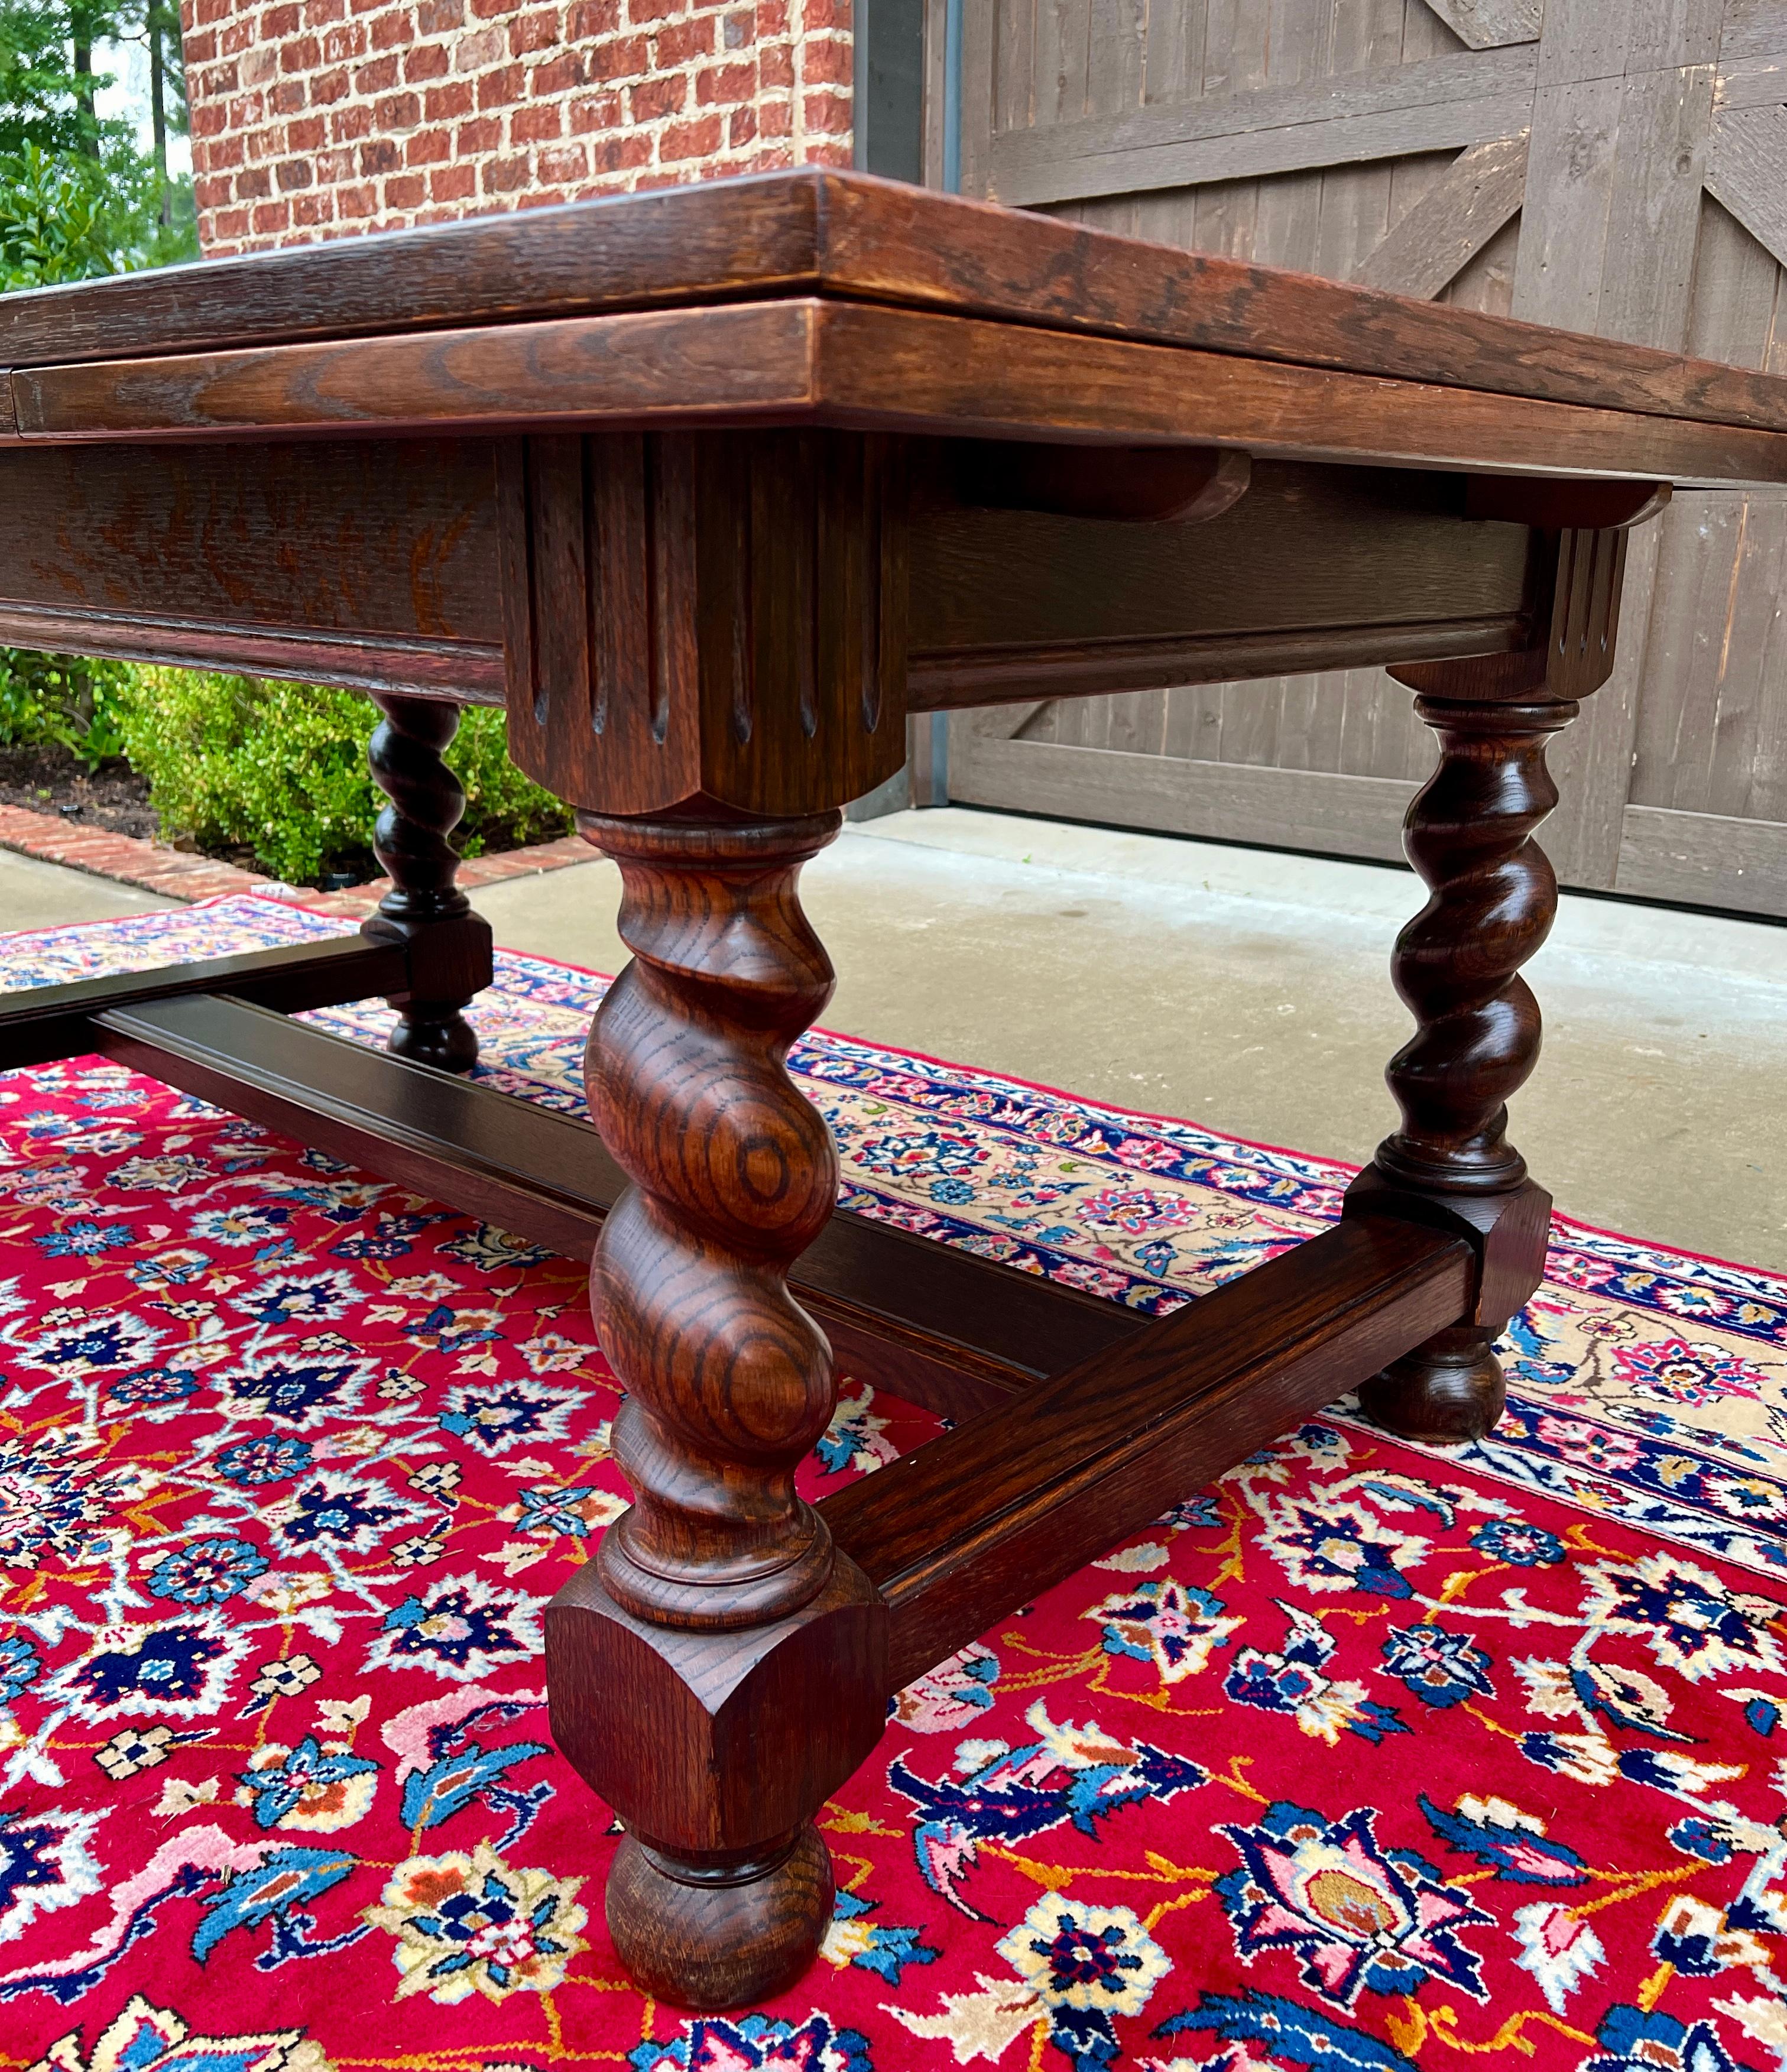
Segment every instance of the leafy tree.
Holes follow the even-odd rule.
[[[92,0],[0,0],[0,155],[14,157],[29,143],[51,154],[101,158],[105,144],[124,141],[124,125],[101,123],[95,113],[94,98],[99,80],[92,71],[95,42],[115,39],[122,27],[121,8],[92,4]]]
[[[162,0],[0,0],[0,292],[76,281],[191,257],[196,248],[190,187],[167,178],[166,137],[184,128],[186,101],[176,16]],[[64,744],[91,765],[121,751],[116,711],[134,677],[128,664],[0,648],[0,742]],[[93,70],[95,45],[135,37],[149,40],[154,138],[152,153],[145,154],[129,123],[98,117],[94,99],[104,76]]]
[[[132,693],[138,673],[134,665],[115,660],[47,654],[0,648],[0,744],[64,746],[91,770],[125,751],[119,716]]]
[[[170,130],[183,135],[188,133],[189,117],[177,9],[164,0],[145,0],[143,33],[149,48],[153,158],[161,187],[161,221],[170,228],[173,220],[167,171],[167,142]]]
[[[167,176],[167,140],[186,127],[186,102],[176,17],[166,0],[0,0],[0,291],[165,263],[196,254],[190,188]],[[129,122],[98,117],[94,97],[105,76],[93,71],[96,46],[129,40],[146,43],[150,56],[153,143],[146,154]]]
[[[354,693],[0,648],[0,744],[62,745],[91,767],[122,754],[150,783],[152,802],[166,828],[212,849],[245,848],[274,874],[297,882],[367,861],[378,800],[365,762],[372,713]],[[43,286],[169,262],[196,251],[190,188],[167,178],[167,139],[187,124],[177,17],[170,0],[0,0],[0,292]],[[460,845],[470,855],[491,841],[524,841],[567,831],[568,810],[508,762],[501,713],[470,712],[447,758],[468,792]],[[130,125],[97,117],[95,48],[134,38],[148,45],[152,137],[146,154]]]

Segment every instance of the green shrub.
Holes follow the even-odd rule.
[[[47,153],[29,143],[18,154],[0,153],[0,292],[78,281],[198,257],[190,183],[167,184],[130,148],[107,146],[104,156]],[[4,71],[0,68],[0,107],[5,102]]]
[[[165,833],[212,851],[247,846],[262,869],[290,883],[314,882],[332,871],[360,869],[369,861],[373,822],[383,802],[366,769],[366,748],[377,713],[366,698],[348,691],[160,668],[142,668],[119,711],[123,751],[146,781]],[[454,838],[464,855],[476,855],[494,840],[511,845],[565,833],[572,824],[569,809],[509,762],[503,713],[487,708],[469,708],[446,759],[466,790],[467,809]]]
[[[46,654],[0,648],[0,744],[37,746],[55,742],[72,750],[89,768],[123,752],[121,713],[139,672],[123,661]]]

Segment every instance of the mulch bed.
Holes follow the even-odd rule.
[[[0,747],[0,803],[42,812],[57,812],[73,824],[147,840],[158,834],[157,816],[150,804],[147,782],[121,761],[111,761],[89,773],[70,750],[58,745]]]

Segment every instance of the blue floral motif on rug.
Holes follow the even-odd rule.
[[[624,2066],[641,2072],[874,2072],[959,2066],[1428,2067],[1476,2058],[1521,2066],[1720,2072],[1787,2063],[1787,1281],[1559,1222],[1546,1285],[1510,1334],[1510,1413],[1489,1442],[1444,1455],[1387,1441],[1345,1404],[1236,1469],[899,1694],[883,1745],[822,1817],[840,1878],[836,1919],[814,1972],[760,2011],[694,2020],[645,2000],[618,1970],[601,1920],[612,1820],[550,1748],[540,1692],[540,1610],[626,1500],[606,1444],[616,1398],[573,1265],[97,1059],[0,1076],[0,2066],[100,2072]],[[1331,1222],[1346,1169],[851,1039],[815,1034],[793,1064],[835,1131],[852,1208],[1157,1315]],[[9,985],[42,984],[341,932],[341,923],[257,898],[7,939]],[[490,1083],[577,1112],[582,1035],[602,980],[507,955],[476,1013]],[[839,1415],[803,1474],[815,1494],[923,1441],[935,1420],[844,1375]],[[376,1042],[389,1022],[376,1004],[318,1016],[339,1034]]]

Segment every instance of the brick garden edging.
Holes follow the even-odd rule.
[[[322,894],[292,886],[212,859],[17,807],[0,804],[0,847],[189,902],[231,894],[270,892],[317,910],[358,916],[372,911],[390,885],[382,878],[337,893]],[[594,851],[574,835],[524,849],[470,859],[459,866],[458,883],[466,890],[594,860]]]

